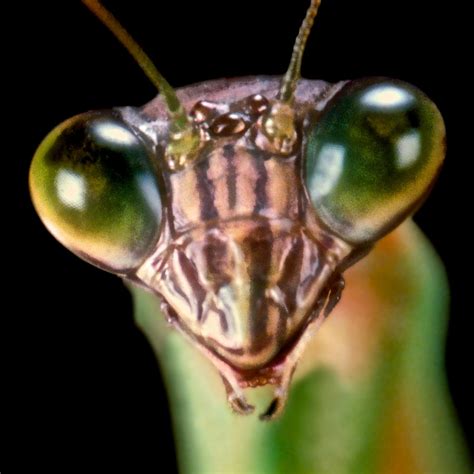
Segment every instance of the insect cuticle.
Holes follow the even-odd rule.
[[[166,320],[210,360],[222,377],[229,402],[236,413],[249,414],[255,408],[247,403],[243,388],[275,384],[274,399],[260,418],[266,420],[279,416],[285,405],[293,372],[310,339],[341,298],[344,282],[341,272],[366,255],[375,242],[395,228],[429,192],[444,157],[444,123],[435,105],[414,87],[391,79],[361,80],[332,84],[300,78],[302,55],[320,0],[313,0],[298,34],[287,73],[282,78],[265,76],[218,80],[174,91],[127,32],[96,0],[83,0],[126,47],[154,84],[160,87],[160,95],[141,109],[128,108],[78,115],[56,127],[38,148],[30,170],[31,197],[45,225],[58,240],[84,260],[152,291],[160,301]]]

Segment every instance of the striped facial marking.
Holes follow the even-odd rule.
[[[282,220],[256,222],[250,219],[233,221],[219,227],[201,228],[192,231],[168,252],[158,264],[161,269],[156,275],[155,286],[179,317],[183,325],[206,346],[236,366],[243,368],[254,368],[263,365],[276,356],[289,340],[301,329],[332,269],[319,247],[305,232],[301,226]]]
[[[165,215],[165,235],[149,264],[144,266],[139,275],[144,282],[160,294],[177,317],[180,325],[194,339],[234,366],[244,370],[264,367],[297,337],[314,311],[321,293],[337,264],[327,258],[326,249],[319,244],[317,229],[311,226],[310,212],[300,174],[301,157],[298,150],[293,156],[280,157],[259,148],[252,139],[255,135],[251,127],[246,133],[223,137],[204,150],[194,164],[168,176],[168,211]]]
[[[193,166],[171,175],[170,182],[172,200],[171,204],[174,228],[178,233],[193,227],[212,222],[220,222],[253,216],[253,217],[298,219],[301,214],[301,186],[296,169],[295,158],[282,159],[278,157],[266,156],[260,150],[248,148],[248,139],[244,137],[235,143],[227,143],[210,151]]]

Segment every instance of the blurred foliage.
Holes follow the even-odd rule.
[[[222,382],[215,368],[178,333],[168,328],[155,297],[141,289],[133,287],[136,321],[149,339],[157,355],[169,390],[181,473],[238,473],[393,474],[470,474],[467,455],[450,400],[444,374],[444,341],[447,319],[449,294],[443,266],[429,243],[412,222],[408,222],[378,243],[370,255],[345,273],[347,285],[341,302],[313,339],[301,361],[295,375],[288,404],[281,419],[267,423],[259,421],[256,415],[244,417],[233,414],[227,404]],[[249,400],[257,405],[257,413],[263,411],[271,398],[271,386],[248,391]]]

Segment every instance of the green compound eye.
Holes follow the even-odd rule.
[[[444,157],[445,149],[445,130],[443,120],[438,109],[423,93],[414,87],[399,81],[384,79],[366,79],[349,83],[336,96],[310,132],[306,153],[306,183],[309,195],[322,221],[333,231],[346,240],[356,243],[370,242],[379,238],[393,229],[405,218],[417,208],[436,176]]]
[[[156,176],[150,157],[150,153],[139,133],[133,130],[115,112],[90,112],[71,118],[54,129],[44,140],[34,156],[30,171],[30,187],[33,203],[41,219],[52,234],[69,249],[91,263],[110,271],[123,272],[137,267],[147,255],[157,238],[161,216],[161,203]]]

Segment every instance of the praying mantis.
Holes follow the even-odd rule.
[[[249,411],[249,406],[246,402],[241,396],[241,394],[237,394],[235,397],[235,393],[239,390],[236,390],[236,388],[235,383],[233,383],[227,379],[226,381],[227,383],[226,388],[227,386],[229,399],[233,405],[234,408],[238,411],[246,412]],[[66,193],[62,198],[63,201],[66,201],[66,203],[72,203],[72,207],[81,207],[80,204],[80,198],[78,198],[77,195],[81,195],[81,191],[76,189],[75,191],[74,188],[79,186],[80,189],[80,187],[77,182],[71,181],[68,184],[66,181],[66,184],[62,183],[60,187],[63,188],[71,188],[72,186],[73,192],[71,193],[76,195],[76,197],[72,196],[67,197],[68,193],[66,191]],[[276,403],[272,402],[272,403],[264,416],[266,418],[272,418],[275,414],[279,414],[283,408],[285,402],[281,403]],[[271,146],[276,147],[277,150],[269,150],[273,153],[279,153],[284,152],[285,148],[285,141],[280,140],[280,144],[276,144],[275,146],[275,143],[268,145]],[[185,168],[186,164],[182,165],[179,158],[173,161],[174,165],[170,165],[170,170],[173,171],[177,170],[180,171]],[[406,89],[398,89],[398,84],[392,83],[388,83],[387,87],[391,87],[392,95],[395,94],[395,95],[401,90],[406,93]],[[328,221],[326,221],[324,225],[329,226],[333,224],[337,227],[337,232],[339,236],[345,232],[343,231],[341,225],[343,224],[337,222],[332,224]],[[352,241],[353,242],[358,242],[362,237],[359,235],[351,234],[348,239]],[[408,94],[412,96],[417,93],[412,89],[408,89]],[[289,388],[285,386],[283,392],[286,392],[283,394],[283,398],[286,398],[287,394],[287,388]],[[138,297],[137,301],[140,301],[141,299],[146,300],[146,297],[142,295],[142,296]],[[315,198],[313,198],[317,204],[320,204],[320,201],[318,201],[319,197]],[[36,200],[36,204],[38,207],[38,203],[42,199],[37,197]],[[128,272],[128,267],[126,266],[130,264],[127,262],[124,267]],[[434,176],[434,171],[432,171],[430,177]],[[142,320],[141,324],[145,327],[146,325]],[[293,367],[290,367],[290,371],[292,374],[293,370]],[[281,374],[284,379],[285,375],[288,379],[288,376],[284,374]],[[119,272],[120,272],[124,269],[120,268],[118,268]],[[132,291],[136,292],[140,290],[135,289]],[[96,256],[93,256],[93,259],[96,260]],[[223,369],[220,366],[221,372],[225,369]],[[55,177],[55,182],[59,181]],[[155,312],[159,311],[155,307]],[[265,378],[264,382],[269,382]],[[254,382],[249,382],[250,386]],[[282,97],[286,94],[282,93]],[[130,120],[134,120],[133,116]],[[113,261],[117,261],[115,257]],[[262,377],[261,373],[258,377]],[[363,232],[368,232],[367,229]],[[254,384],[259,385],[259,382]],[[292,146],[291,142],[290,144],[290,148]],[[395,88],[395,93],[393,89],[393,88]],[[211,117],[214,119],[215,121],[215,117]],[[128,137],[131,139],[134,137]],[[281,143],[283,143],[283,146],[281,146]],[[287,154],[291,154],[291,151]],[[336,91],[335,93],[339,92],[340,91]],[[329,96],[331,93],[328,92]],[[183,167],[181,170],[181,166],[183,166]],[[226,192],[229,194],[229,191]],[[270,87],[274,87],[273,85]],[[286,119],[282,121],[284,122]],[[279,132],[276,134],[279,136],[278,134]],[[173,170],[173,166],[175,167]],[[33,183],[33,187],[35,186]],[[136,304],[140,305],[140,303]],[[230,385],[230,389],[229,391],[229,387]],[[265,139],[265,137],[262,138]],[[170,155],[173,156],[173,154]],[[270,111],[271,113],[271,108]],[[75,201],[73,200],[76,199]],[[399,241],[394,241],[397,242]],[[149,303],[152,304],[154,303]],[[143,312],[143,307],[142,310]],[[185,350],[184,348],[183,351]],[[278,376],[280,375],[279,373]],[[288,382],[289,384],[289,379]]]

